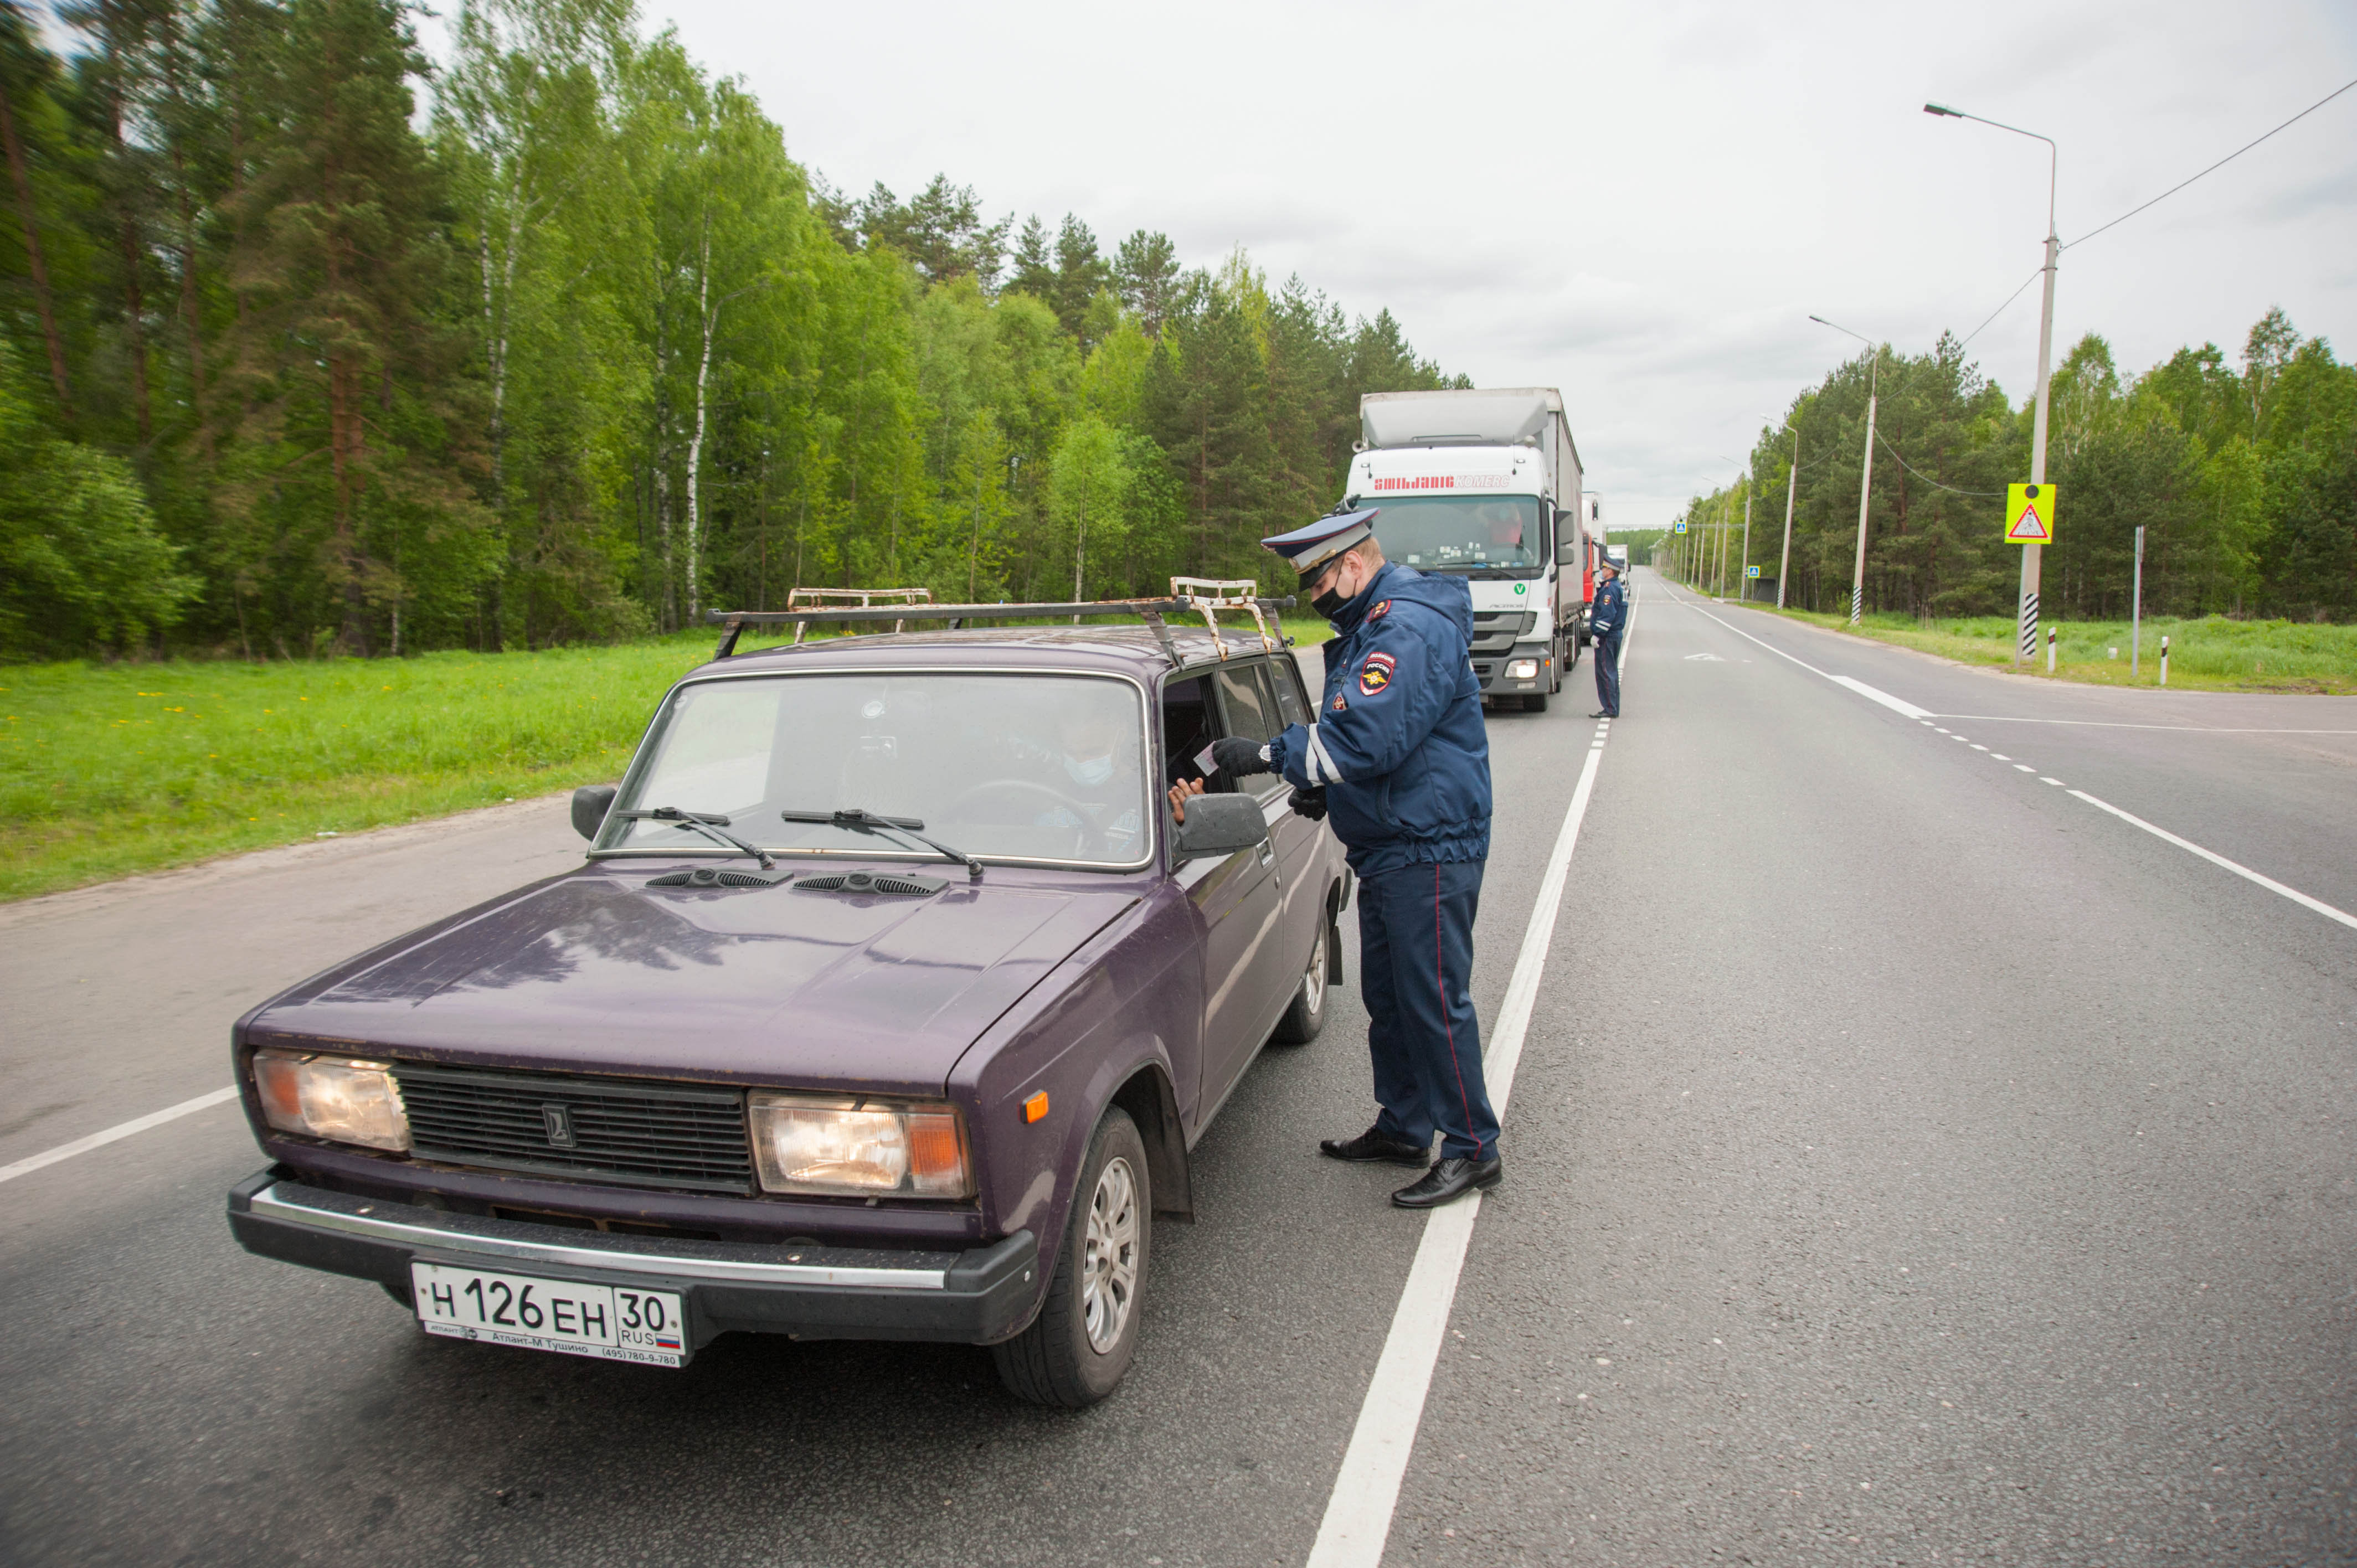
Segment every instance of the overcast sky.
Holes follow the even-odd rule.
[[[1970,4],[1473,4],[867,5],[642,0],[710,69],[742,74],[802,161],[852,194],[880,179],[904,196],[939,170],[976,189],[990,213],[1079,214],[1110,249],[1139,226],[1170,233],[1186,263],[1210,265],[1241,244],[1276,283],[1295,271],[1355,316],[1390,307],[1420,351],[1483,385],[1559,385],[1589,478],[1620,527],[1661,525],[1695,492],[1730,479],[1759,427],[1857,345],[1806,319],[1813,311],[1910,352],[1973,328],[2039,266],[2048,188],[2045,145],[1920,110],[1927,98],[2052,135],[2061,145],[2059,228],[2066,242],[2117,217],[2357,76],[2357,6],[2349,0],[1974,1]],[[2056,358],[2084,331],[2103,332],[2130,371],[2208,338],[2237,356],[2251,324],[2273,303],[2347,358],[2357,351],[2357,91],[2352,91],[2193,188],[2064,256],[2058,286]],[[2039,291],[2032,286],[1970,345],[1973,355],[2018,403],[2034,387]]]

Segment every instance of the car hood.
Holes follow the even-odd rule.
[[[748,889],[647,888],[650,868],[587,867],[373,952],[288,993],[248,1019],[249,1038],[287,1036],[480,1063],[901,1091],[939,1091],[951,1068],[985,1028],[1089,937],[1137,900],[1133,891],[983,883],[915,899],[797,891],[792,886]]]

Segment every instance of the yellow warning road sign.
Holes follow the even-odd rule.
[[[2008,487],[2004,535],[2006,542],[2023,544],[2053,542],[2057,488],[2050,484],[2016,484]]]

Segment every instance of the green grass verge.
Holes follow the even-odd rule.
[[[184,661],[114,665],[59,664],[0,668],[0,897],[16,897],[242,851],[435,816],[618,776],[665,686],[710,654],[714,639],[701,633],[632,645],[492,655],[449,652],[397,660],[253,664]]]
[[[700,630],[643,643],[531,653],[436,653],[409,659],[263,664],[202,661],[0,667],[0,899],[16,898],[242,852],[441,815],[618,777],[667,685],[712,654],[715,634]],[[1306,647],[1331,636],[1323,620],[1286,618],[1284,628]]]
[[[2140,669],[2130,674],[2130,626],[2126,620],[2047,622],[2057,633],[2055,679],[2111,685],[2158,686],[2161,636],[2170,638],[2169,688],[2357,695],[2357,626],[2273,621],[2244,621],[2211,617],[2199,619],[2152,618],[2143,621]],[[1972,664],[2010,667],[2017,626],[2009,617],[1955,618],[1923,621],[1900,614],[1866,615],[1857,634]],[[1845,617],[1755,604],[1740,607],[1783,616],[1836,631],[1853,633]],[[2038,679],[2047,679],[2042,650],[2031,671]]]

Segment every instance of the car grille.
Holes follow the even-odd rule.
[[[751,1192],[753,1181],[743,1090],[554,1073],[520,1073],[398,1064],[393,1071],[410,1123],[415,1156],[457,1165],[588,1177],[620,1184],[737,1194]]]

